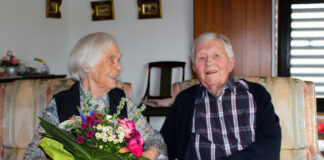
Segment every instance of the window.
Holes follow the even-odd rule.
[[[315,85],[316,96],[318,105],[318,111],[323,112],[324,110],[324,44],[324,0],[294,0],[292,1],[284,0],[279,2],[279,49],[279,59],[278,65],[279,67],[278,76],[288,76],[308,81],[313,81]]]

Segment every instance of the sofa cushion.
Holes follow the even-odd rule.
[[[68,79],[50,79],[48,80],[22,80],[16,81],[2,85],[0,97],[1,97],[0,106],[1,115],[0,116],[0,145],[2,146],[16,148],[26,148],[31,141],[34,132],[39,123],[38,119],[38,115],[44,110],[44,108],[50,104],[53,95],[60,91],[69,88],[75,81]]]

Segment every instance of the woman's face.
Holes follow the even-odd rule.
[[[117,45],[113,45],[110,47],[106,47],[108,48],[103,49],[101,58],[95,66],[91,68],[87,75],[91,81],[95,83],[97,87],[101,87],[99,88],[104,89],[110,90],[116,87],[116,82],[122,68],[119,62],[121,55],[119,49]]]

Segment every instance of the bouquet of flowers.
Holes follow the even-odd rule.
[[[73,116],[61,123],[58,127],[40,118],[41,124],[47,133],[43,136],[45,136],[39,144],[52,159],[89,159],[93,160],[110,159],[114,160],[127,159],[145,159],[147,158],[141,157],[143,150],[144,139],[143,139],[132,121],[137,115],[145,109],[145,105],[139,108],[134,116],[128,118],[128,119],[119,117],[120,112],[123,108],[125,104],[129,99],[127,98],[122,98],[120,103],[117,107],[117,113],[113,115],[109,115],[105,113],[97,113],[96,110],[97,106],[90,107],[89,102],[91,98],[91,94],[86,94],[83,108],[78,108],[81,116]],[[57,142],[63,144],[64,148],[62,146],[57,152]],[[50,147],[54,145],[54,148]]]
[[[19,59],[18,59],[14,56],[12,51],[10,50],[8,50],[7,53],[7,55],[1,58],[0,65],[1,66],[5,67],[10,66],[19,66]]]

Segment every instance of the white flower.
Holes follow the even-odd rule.
[[[106,120],[108,120],[112,118],[112,116],[110,115],[106,115]]]
[[[108,139],[109,142],[112,142],[113,141],[113,137],[110,136]]]
[[[101,130],[102,128],[103,127],[99,124],[97,127],[98,130]]]

